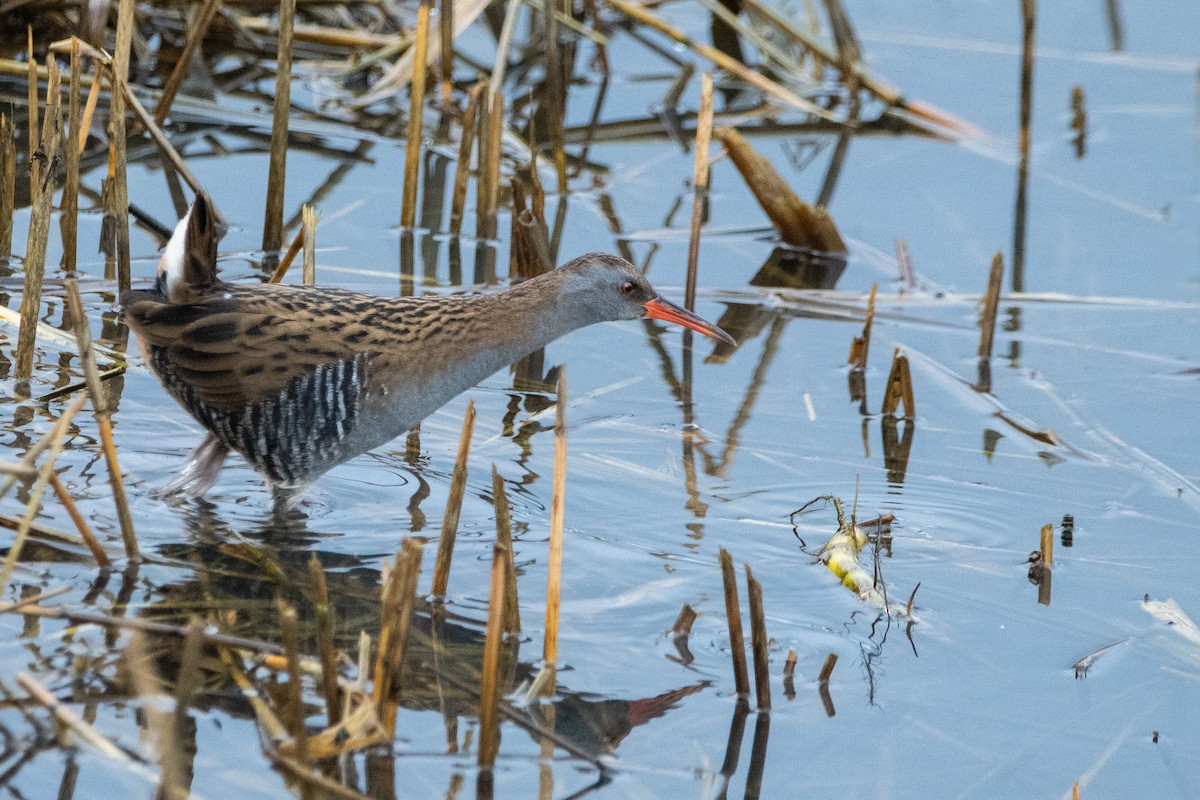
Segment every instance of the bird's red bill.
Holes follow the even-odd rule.
[[[661,320],[681,325],[717,340],[736,346],[736,341],[723,330],[693,313],[660,297],[656,297],[644,304],[647,317]]]

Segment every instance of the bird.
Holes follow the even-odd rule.
[[[228,283],[217,274],[217,218],[211,199],[201,191],[166,243],[152,288],[127,290],[120,296],[124,319],[137,335],[143,357],[166,391],[205,429],[206,435],[177,478],[162,490],[162,494],[202,498],[216,481],[229,453],[238,453],[270,484],[277,503],[291,504],[322,473],[403,434],[447,402],[495,372],[568,333],[598,322],[650,318],[679,324],[720,341],[734,342],[722,329],[662,297],[631,263],[614,255],[593,252],[499,292],[445,296],[382,297],[331,287]]]

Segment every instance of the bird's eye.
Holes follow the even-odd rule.
[[[621,286],[620,289],[622,293],[627,296],[633,294],[635,288],[635,284],[631,281],[624,281]]]

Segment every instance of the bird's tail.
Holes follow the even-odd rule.
[[[173,303],[189,303],[195,295],[203,292],[217,280],[216,261],[218,236],[215,211],[206,193],[200,191],[188,213],[179,221],[160,259],[157,275],[157,285],[160,292]]]

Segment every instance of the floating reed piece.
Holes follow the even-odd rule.
[[[55,60],[51,58],[48,65],[48,82],[46,100],[46,110],[39,142],[31,162],[31,214],[24,268],[24,279],[14,373],[19,381],[32,376],[35,343],[41,300],[41,296],[55,185],[55,176],[60,162],[59,153],[62,134],[60,76]],[[36,138],[31,127],[30,139]]]
[[[507,561],[504,606],[504,633],[520,633],[521,627],[516,570],[508,501],[503,480],[493,464],[492,475],[493,500],[496,518],[497,538],[497,545],[505,549],[507,556]]]
[[[1044,566],[1053,566],[1053,553],[1054,527],[1051,523],[1043,526],[1040,532],[1040,551],[1041,561]]]
[[[318,216],[312,206],[305,204],[302,209],[303,266],[303,272],[302,281],[304,285],[312,285],[316,284],[315,241]]]
[[[422,137],[427,65],[427,54],[431,0],[423,0],[419,3],[414,49],[414,72],[410,90],[409,117],[408,121],[401,221],[401,227],[408,229],[414,228],[417,202],[420,153]]]
[[[15,207],[16,159],[15,130],[12,119],[5,114],[0,113],[0,259],[8,260],[12,252],[13,214]]]
[[[725,605],[729,630],[731,656],[732,658],[736,693],[742,697],[748,697],[750,693],[745,647],[733,559],[727,550],[720,548],[718,555],[723,581]]]
[[[282,238],[284,191],[286,175],[286,153],[288,138],[288,120],[290,108],[290,96],[292,57],[292,46],[296,0],[280,0],[275,94],[269,162],[269,169],[262,249],[269,253],[276,252],[281,248]]]
[[[498,721],[500,646],[503,634],[505,613],[505,598],[507,591],[509,555],[501,544],[496,544],[493,549],[489,608],[483,657],[480,691],[478,765],[484,769],[491,769],[494,764],[499,745],[499,725]]]
[[[908,419],[915,419],[915,401],[908,359],[899,347],[894,350],[894,357],[883,400],[881,413],[886,416],[895,414],[902,402],[904,407],[904,417]]]
[[[1003,255],[998,251],[993,258],[990,270],[987,288],[982,301],[978,324],[980,329],[980,338],[977,354],[979,359],[991,359],[992,353],[1004,270]]]
[[[441,531],[435,565],[432,589],[432,594],[437,597],[444,597],[447,591],[448,581],[466,483],[470,447],[476,416],[473,400],[469,400],[465,413]]]
[[[545,631],[544,637],[543,660],[551,669],[555,669],[558,662],[558,641],[565,506],[567,443],[566,408],[568,400],[567,370],[564,366],[559,371],[556,388],[555,442],[552,492]],[[548,694],[552,694],[555,688],[550,685]]]
[[[827,253],[847,253],[847,248],[833,220],[823,208],[810,205],[799,198],[786,183],[767,159],[757,152],[736,129],[729,127],[718,127],[713,134],[722,144],[742,176],[785,243]]]
[[[470,91],[461,122],[461,133],[453,187],[450,220],[450,233],[454,236],[460,236],[465,204],[466,192],[470,175],[470,158],[475,137],[478,116],[482,98],[487,96],[487,81],[480,81]],[[479,169],[482,174],[483,160],[482,151],[479,160]],[[453,0],[446,0],[447,4]],[[477,204],[481,201],[477,197]]]
[[[90,331],[79,294],[75,278],[68,278],[65,282],[68,309],[75,327],[75,334],[88,392],[90,396],[109,475],[121,533],[127,559],[134,560],[140,558],[139,549],[127,500],[113,437],[111,419],[92,350]]]
[[[752,638],[751,642],[754,659],[756,699],[759,711],[768,711],[771,707],[771,698],[768,656],[769,642],[766,630],[762,588],[760,583],[754,578],[749,564],[745,564]]]
[[[865,370],[867,363],[871,333],[875,311],[875,303],[878,284],[873,283],[868,302],[862,336],[853,338],[850,350],[848,362],[855,370]]]
[[[313,600],[318,653],[321,665],[321,688],[325,700],[329,728],[338,725],[342,718],[338,674],[337,656],[334,644],[332,612],[325,573],[315,553],[309,559],[309,576],[313,592]]]
[[[688,253],[685,295],[685,307],[694,312],[698,267],[700,237],[708,199],[710,174],[709,151],[712,137],[713,105],[712,94],[713,86],[711,73],[705,73],[701,80],[701,91],[697,122],[693,178],[693,203]]]

